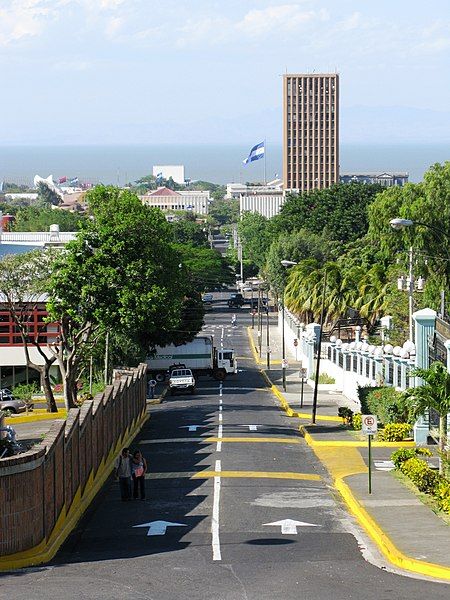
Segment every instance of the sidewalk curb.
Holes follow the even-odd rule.
[[[450,568],[436,564],[418,560],[410,557],[402,553],[394,544],[391,540],[355,497],[351,491],[350,487],[344,481],[344,477],[334,479],[334,485],[339,492],[350,511],[356,518],[360,524],[376,544],[383,554],[391,563],[400,568],[405,570],[441,580],[450,581]]]
[[[258,365],[262,365],[267,363],[266,362],[260,358],[254,342],[253,339],[251,332],[251,327],[247,325],[247,333],[249,341],[252,354],[255,361]],[[275,365],[280,365],[282,364],[280,360],[272,360],[271,359],[270,364]]]
[[[315,453],[317,457],[332,476],[334,486],[341,496],[349,510],[355,517],[360,525],[366,532],[389,562],[400,569],[444,581],[450,581],[450,568],[441,565],[418,560],[405,555],[399,550],[353,494],[348,484],[344,481],[346,477],[366,472],[357,468],[350,471],[340,476],[336,476],[327,461],[322,459],[316,451],[342,447],[352,448],[367,447],[363,442],[343,441],[315,441],[304,425],[300,425],[299,430],[308,445]],[[261,370],[261,374],[271,390],[280,402],[281,406],[288,416],[297,416],[281,392],[271,381],[267,374]],[[415,447],[414,442],[373,442],[372,446],[381,447]]]
[[[32,415],[15,417],[11,417],[5,418],[5,424],[10,425],[28,423],[38,422],[50,420],[61,419],[66,419],[67,415],[67,411],[65,409],[57,411],[59,412],[55,413],[41,413]]]

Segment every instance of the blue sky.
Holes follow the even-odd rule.
[[[74,143],[253,142],[265,136],[272,141],[281,140],[281,76],[283,72],[338,71],[341,76],[341,141],[346,142],[450,142],[450,8],[447,0],[377,0],[303,0],[295,2],[271,0],[43,0],[0,0],[0,43],[2,143]]]

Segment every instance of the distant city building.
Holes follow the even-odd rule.
[[[140,196],[141,201],[145,204],[149,206],[158,208],[165,212],[170,211],[191,211],[200,215],[207,215],[209,210],[210,196],[210,191],[175,191],[165,187],[161,187],[154,191],[151,191],[144,195]]]
[[[184,165],[154,165],[153,168],[153,177],[160,178],[166,180],[172,178],[174,182],[184,185],[185,183],[185,174]]]
[[[325,188],[339,181],[339,74],[285,74],[283,78],[283,179],[284,189],[302,192]]]
[[[266,191],[263,191],[241,194],[239,198],[240,204],[240,214],[245,212],[258,213],[267,218],[271,218],[279,213],[285,199],[284,194],[282,190],[270,190]]]
[[[225,199],[240,199],[240,195],[255,194],[260,194],[271,193],[274,191],[282,191],[282,179],[276,179],[264,185],[255,185],[251,184],[249,185],[241,183],[231,183],[227,184],[226,188],[226,192]]]
[[[409,174],[406,172],[395,172],[391,173],[387,172],[367,172],[365,173],[342,173],[339,178],[341,183],[348,183],[357,182],[367,184],[379,184],[386,187],[397,186],[403,186],[408,182]]]

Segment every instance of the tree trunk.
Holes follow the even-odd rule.
[[[447,414],[440,414],[439,419],[439,471],[440,475],[444,475],[444,463],[443,459],[445,451],[446,435]]]
[[[41,384],[43,388],[45,394],[47,406],[47,412],[52,413],[56,413],[58,410],[56,403],[51,385],[50,378],[49,370],[51,365],[47,363],[41,373]]]

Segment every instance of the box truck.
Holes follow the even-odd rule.
[[[197,336],[190,342],[179,346],[171,345],[163,347],[156,347],[154,354],[147,358],[148,372],[151,378],[160,381],[164,381],[168,373],[168,371],[175,367],[191,369],[195,375],[209,375],[218,380],[224,380],[228,374],[237,373],[237,365],[234,349],[216,348],[214,345],[212,336]]]

